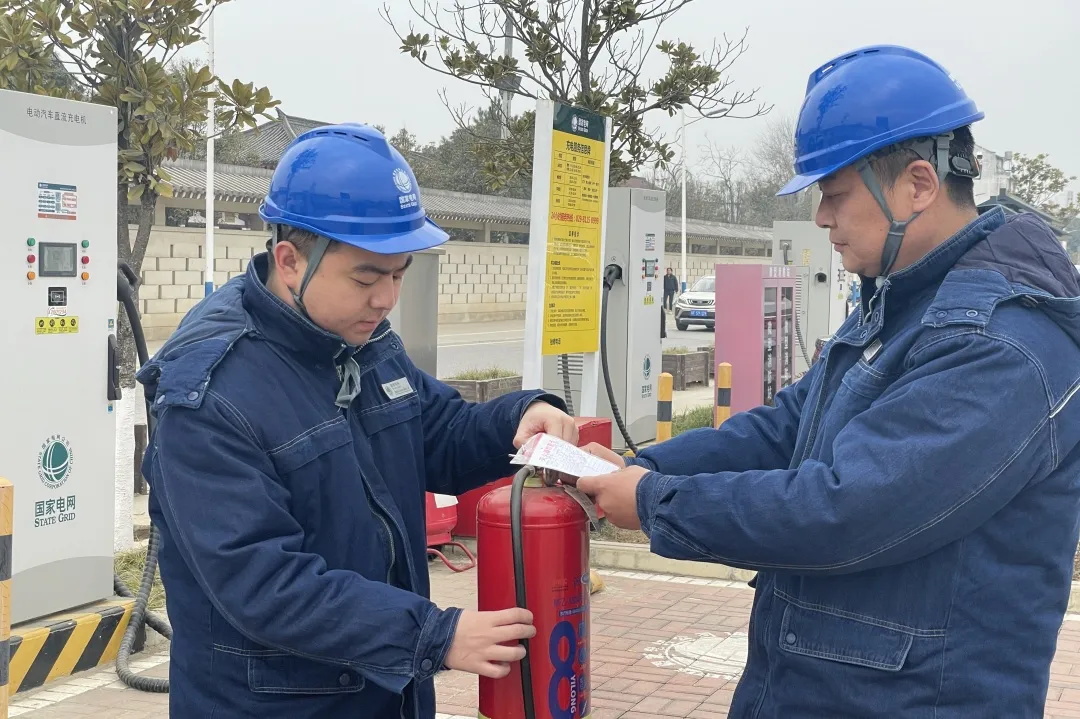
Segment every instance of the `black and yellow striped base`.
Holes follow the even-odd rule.
[[[73,675],[114,661],[131,616],[135,599],[119,598],[91,605],[76,613],[69,612],[44,618],[24,625],[11,627],[10,645],[9,686],[11,694],[42,686],[58,678]]]

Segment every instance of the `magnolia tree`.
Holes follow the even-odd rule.
[[[170,178],[162,163],[194,149],[204,138],[209,98],[216,98],[215,124],[222,132],[256,125],[256,118],[276,105],[268,89],[237,81],[223,82],[201,63],[176,63],[178,52],[203,40],[201,28],[212,12],[228,0],[0,0],[0,88],[75,99],[117,108],[117,238],[118,254],[139,276],[150,236],[158,197],[171,195]],[[121,306],[119,328],[123,397],[117,410],[116,491],[116,549],[131,545],[134,425],[142,415],[141,394],[134,389],[135,353],[130,324]],[[133,237],[128,225],[138,226]]]

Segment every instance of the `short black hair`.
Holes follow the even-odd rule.
[[[915,151],[906,146],[894,146],[876,154],[870,161],[874,173],[883,189],[891,189],[899,177],[911,163],[921,159]],[[946,176],[944,183],[948,197],[953,204],[962,209],[976,209],[973,179],[951,173]],[[975,145],[970,126],[965,126],[955,130],[950,146],[950,155],[965,157],[975,163]]]
[[[298,253],[307,260],[311,253],[319,239],[318,235],[310,231],[286,225],[279,225],[279,241],[287,241],[294,245]],[[269,268],[273,269],[275,265],[272,240],[268,240],[267,244]],[[336,243],[330,242],[326,252],[331,252]]]

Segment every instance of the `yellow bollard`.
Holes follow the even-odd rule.
[[[670,439],[672,435],[672,421],[673,377],[671,373],[664,372],[659,375],[658,382],[657,420],[656,433],[656,441],[660,442]]]
[[[732,364],[725,362],[717,363],[715,376],[716,394],[714,412],[714,427],[719,428],[731,415]]]
[[[7,719],[9,715],[9,690],[10,634],[11,630],[10,609],[12,561],[13,500],[14,489],[12,483],[6,479],[0,478],[0,675],[3,679],[0,689],[0,719]]]

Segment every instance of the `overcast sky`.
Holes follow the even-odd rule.
[[[1080,3],[1076,0],[907,0],[887,3],[868,0],[760,0],[738,3],[725,0],[695,0],[667,23],[660,37],[706,47],[725,33],[736,37],[749,27],[749,49],[732,68],[731,77],[742,90],[759,89],[759,98],[775,105],[774,113],[796,113],[800,105],[808,73],[829,59],[860,46],[879,43],[909,44],[945,65],[987,114],[975,127],[976,142],[997,152],[1049,153],[1051,162],[1080,177]],[[330,122],[353,121],[384,125],[392,133],[404,125],[423,141],[433,141],[453,130],[453,123],[437,94],[444,87],[455,104],[479,105],[484,98],[468,85],[426,69],[398,50],[399,40],[377,12],[383,3],[373,0],[233,0],[218,11],[216,21],[216,60],[218,75],[268,85],[286,113]],[[705,142],[750,147],[765,120],[707,120],[689,127],[687,152],[692,165],[700,160]],[[408,0],[389,0],[390,14],[404,28],[412,17]],[[673,135],[678,123],[662,114],[651,120]],[[517,99],[514,111],[525,110],[527,99]]]

